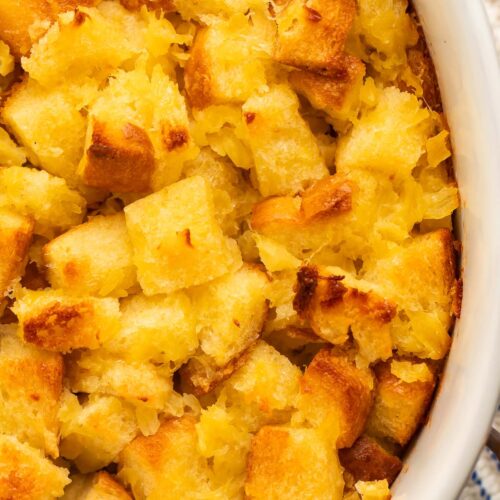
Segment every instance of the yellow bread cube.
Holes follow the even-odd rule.
[[[86,403],[79,404],[77,396],[66,392],[59,415],[61,422],[61,456],[73,460],[81,472],[91,472],[107,465],[116,459],[121,450],[135,437],[138,431],[136,423],[134,411],[116,397],[91,395]]]
[[[54,457],[59,456],[58,445],[59,426],[57,416],[58,409],[63,387],[63,359],[58,353],[50,353],[22,343],[16,335],[17,325],[0,325],[0,381],[2,388],[0,403],[0,418],[2,433],[16,436],[19,440],[44,451]]]
[[[15,61],[12,55],[9,47],[4,41],[0,40],[0,78],[11,74],[15,67]],[[3,88],[3,81],[2,86]]]
[[[84,154],[78,171],[86,185],[118,192],[147,192],[159,189],[180,179],[184,162],[195,158],[198,152],[191,139],[185,102],[177,86],[158,65],[153,70],[150,76],[142,65],[130,72],[120,71],[115,75],[90,108],[90,117]]]
[[[120,329],[104,346],[105,350],[131,361],[146,361],[151,360],[158,363],[172,363],[177,366],[183,363],[198,348],[198,335],[195,328],[195,317],[189,296],[182,292],[178,292],[170,295],[157,295],[148,297],[141,294],[133,296],[121,302],[122,325]]]
[[[26,161],[26,155],[24,149],[16,145],[7,132],[4,128],[0,127],[0,166],[4,167],[7,166],[18,166],[23,165]]]
[[[392,497],[387,480],[379,480],[377,481],[358,481],[355,485],[356,490],[361,496],[361,500],[391,500]]]
[[[350,133],[343,137],[339,142],[336,154],[336,164],[339,172],[348,172],[353,169],[370,169],[383,172],[389,175],[403,176],[408,175],[415,167],[420,157],[425,151],[426,141],[432,133],[429,110],[425,109],[415,96],[406,92],[402,92],[393,86],[384,90],[375,108],[364,113],[359,121],[355,124]]]
[[[406,445],[421,424],[427,410],[433,394],[436,382],[435,376],[430,381],[422,382],[418,381],[410,383],[405,382],[391,373],[390,364],[384,363],[376,366],[375,371],[377,381],[375,393],[375,400],[373,408],[368,419],[366,430],[367,434],[377,438],[388,439],[402,445]]]
[[[115,215],[94,217],[84,224],[74,227],[69,231],[51,241],[44,247],[43,252],[44,261],[48,271],[48,278],[53,288],[63,289],[75,294],[105,296],[122,296],[127,294],[129,290],[137,284],[136,271],[132,259],[132,249],[125,222],[123,212]]]
[[[306,500],[342,500],[344,483],[340,466],[334,447],[314,429],[289,428],[268,426],[261,429],[253,439],[248,464],[245,488],[246,497],[250,499],[266,500],[277,499],[290,500],[298,498]]]
[[[103,470],[93,475],[77,475],[71,476],[71,484],[65,490],[65,494],[62,500],[132,500],[132,498],[122,485],[111,475]]]
[[[196,420],[192,417],[186,416],[179,419],[171,419],[164,421],[157,433],[147,437],[139,436],[122,451],[119,458],[119,478],[130,487],[136,499],[141,500],[176,500],[180,498],[209,498],[209,480],[207,462],[201,455],[197,446]]]
[[[14,166],[0,169],[0,207],[13,210],[18,213],[31,218],[35,221],[34,232],[49,238],[54,236],[54,234],[68,229],[74,225],[80,224],[85,214],[86,206],[85,200],[81,195],[69,188],[64,180],[53,176],[45,172],[31,168]]]
[[[299,101],[294,92],[284,85],[275,85],[265,94],[252,96],[243,106],[244,117],[249,136],[250,147],[254,157],[256,178],[259,191],[264,196],[290,194],[295,194],[313,181],[327,176],[328,172],[315,139],[309,127],[298,112]]]
[[[292,66],[325,73],[334,73],[338,67],[342,68],[346,57],[344,53],[344,46],[356,12],[356,0],[290,0],[278,13],[276,19],[278,26],[278,41],[274,57],[280,62]]]
[[[156,193],[133,203],[125,208],[126,221],[134,252],[134,262],[137,266],[139,283],[146,295],[165,293],[205,283],[241,267],[241,257],[236,242],[224,236],[216,218],[212,189],[202,177],[197,176],[180,181]]]
[[[63,495],[64,488],[70,481],[68,477],[69,473],[67,469],[56,466],[39,451],[25,444],[21,443],[14,437],[1,434],[0,439],[0,498],[7,500],[11,499],[20,500],[31,500],[36,499],[53,500]]]
[[[270,48],[266,47],[265,33],[256,30],[259,25],[250,23],[246,16],[241,14],[234,16],[227,21],[220,21],[198,31],[191,52],[190,58],[185,69],[186,90],[191,106],[195,108],[204,108],[213,104],[220,104],[244,102],[257,90],[266,84],[265,66],[263,61],[266,48],[270,52]]]
[[[107,339],[113,336],[120,326],[120,314],[118,300],[113,298],[75,297],[58,290],[45,290],[39,291],[23,290],[18,297],[12,310],[17,315],[20,325],[20,334],[24,341],[50,351],[66,353],[72,350],[81,348],[96,349]]]
[[[357,368],[354,362],[346,356],[338,355],[328,350],[321,350],[314,358],[305,371],[300,383],[300,395],[297,405],[301,413],[313,426],[318,427],[324,426],[335,430],[338,425],[337,448],[349,448],[362,433],[372,406],[373,377],[370,371]]]

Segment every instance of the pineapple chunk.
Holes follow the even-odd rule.
[[[373,401],[372,395],[373,379],[370,371],[357,368],[354,363],[347,356],[337,355],[333,352],[328,350],[321,350],[314,358],[306,369],[301,382],[300,395],[297,406],[302,415],[316,428],[325,427],[333,430],[332,434],[338,433],[336,448],[347,448],[353,445],[364,429]]]
[[[306,500],[341,500],[343,496],[344,483],[341,469],[336,452],[333,446],[314,429],[286,428],[268,426],[262,428],[253,439],[248,464],[245,492],[247,498],[259,500],[274,499],[292,500],[298,498]]]
[[[197,176],[183,180],[147,197],[133,203],[125,208],[126,220],[134,251],[134,261],[138,270],[138,278],[145,295],[165,293],[192,286],[202,284],[235,270],[241,266],[241,257],[236,242],[224,236],[216,218],[212,189],[202,177]]]
[[[304,188],[308,183],[327,176],[328,172],[315,139],[310,129],[299,113],[299,101],[294,92],[284,85],[275,85],[265,94],[252,96],[243,106],[245,120],[249,135],[249,140],[255,163],[255,172],[259,191],[264,196],[290,194],[294,194]]]
[[[16,436],[19,440],[44,451],[54,457],[58,457],[58,436],[59,428],[57,416],[63,385],[63,359],[58,353],[50,353],[22,343],[16,335],[16,325],[0,325],[0,381],[2,388],[0,403],[0,420],[3,433]]]
[[[4,41],[0,40],[0,77],[4,77],[12,73],[15,67],[15,61],[12,55],[9,47]]]
[[[8,210],[0,209],[0,308],[3,309],[4,298],[9,290],[22,275],[24,271],[32,238],[34,222],[30,217],[19,215],[15,212]]]
[[[115,396],[142,408],[146,407],[161,411],[166,405],[169,397],[172,393],[172,379],[169,367],[158,367],[146,362],[128,362],[110,355],[102,350],[73,353],[71,360],[71,365],[67,370],[67,376],[72,391],[76,393],[81,392],[92,394],[94,393]]]
[[[266,83],[265,66],[262,60],[271,49],[271,44],[267,47],[262,33],[257,31],[257,25],[251,23],[244,14],[234,16],[227,21],[221,21],[199,30],[196,37],[191,51],[191,55],[185,69],[186,90],[191,106],[195,108],[204,108],[210,105],[243,102],[260,88],[264,87]]]
[[[184,292],[179,292],[169,295],[156,295],[150,298],[139,293],[121,302],[122,325],[119,331],[103,346],[106,350],[130,361],[146,361],[151,360],[157,363],[174,363],[177,367],[184,362],[198,348],[198,335],[195,328],[195,319],[193,309],[189,298]]]
[[[23,165],[26,161],[26,155],[24,149],[17,146],[4,128],[0,127],[0,166],[4,167],[7,166],[18,166]]]
[[[58,290],[47,290],[37,291],[23,290],[19,295],[12,309],[19,319],[21,336],[24,341],[50,351],[66,353],[72,350],[82,348],[95,349],[99,347],[103,341],[113,336],[119,327],[120,323],[120,314],[118,300],[111,298],[75,297]]]
[[[385,360],[392,355],[391,323],[396,314],[396,306],[391,302],[383,298],[373,290],[373,285],[352,278],[338,268],[324,269],[320,270],[313,266],[303,266],[297,274],[297,286],[294,307],[301,316],[309,321],[314,332],[319,336],[334,344],[344,344],[348,339],[349,330],[359,346],[359,355],[358,362],[369,364],[380,359]]]
[[[59,232],[81,223],[85,213],[86,204],[84,198],[75,191],[71,190],[63,179],[52,176],[46,172],[26,167],[6,167],[0,169],[0,207],[13,210],[18,213],[31,218],[35,220],[34,233],[51,238],[55,232]]]
[[[356,0],[290,0],[277,15],[278,33],[278,41],[274,57],[281,63],[296,67],[308,69],[317,72],[334,73],[344,66],[346,57],[344,50],[345,43],[356,13]]]
[[[400,352],[416,355],[423,358],[442,359],[448,352],[451,340],[448,333],[453,321],[453,313],[457,314],[457,302],[459,291],[459,284],[456,279],[455,259],[452,233],[445,228],[430,233],[415,237],[408,244],[396,248],[383,258],[377,260],[365,277],[378,283],[385,289],[387,296],[397,303],[402,312],[394,321],[392,327],[392,336],[395,345]],[[411,272],[401,272],[401,270],[411,270]]]
[[[197,447],[196,420],[192,417],[186,416],[178,419],[169,419],[164,422],[156,434],[148,437],[139,436],[122,451],[119,458],[120,469],[118,475],[121,480],[130,487],[136,499],[154,499],[175,500],[179,498],[209,498],[209,480],[207,462],[201,455]]]
[[[354,126],[350,133],[342,138],[339,142],[336,154],[336,164],[339,172],[348,172],[353,169],[370,169],[397,176],[408,176],[415,167],[420,157],[424,153],[427,140],[432,134],[432,127],[429,111],[423,107],[415,96],[406,92],[402,92],[392,86],[382,92],[378,103],[374,109],[364,113],[360,120]]]
[[[91,395],[85,403],[79,404],[77,396],[66,392],[59,415],[61,422],[61,456],[74,461],[81,472],[90,472],[101,468],[115,460],[121,451],[136,435],[138,431],[133,409],[114,397],[108,396]]]
[[[390,485],[395,480],[402,468],[402,461],[396,456],[391,454],[387,451],[376,441],[368,436],[362,435],[354,444],[351,448],[347,449],[339,450],[339,457],[341,464],[352,477],[354,481],[374,481],[386,479]]]
[[[53,500],[62,496],[64,492],[64,488],[70,481],[68,477],[69,470],[56,466],[39,451],[32,448],[28,445],[21,443],[14,437],[1,434],[0,439],[0,491],[3,499],[30,500],[36,499]]]
[[[387,480],[381,480],[379,481],[358,481],[355,485],[356,490],[361,496],[361,500],[391,500],[392,497]]]
[[[115,478],[106,472],[100,471],[93,475],[77,475],[71,477],[71,484],[65,490],[63,500],[132,500],[132,498],[120,483],[115,480]]]
[[[383,363],[374,367],[377,381],[375,395],[375,402],[367,423],[366,430],[367,434],[382,439],[389,439],[403,446],[407,444],[420,425],[432,398],[436,382],[435,376],[429,381],[407,383],[391,373],[390,363]]]
[[[180,179],[184,162],[195,158],[198,152],[191,139],[185,102],[176,85],[163,71],[159,65],[153,69],[150,77],[143,66],[129,72],[119,71],[90,108],[90,118],[84,155],[78,171],[86,185],[118,192],[146,192],[159,189]]]
[[[48,243],[43,250],[44,261],[48,271],[48,279],[53,287],[67,290],[76,294],[105,296],[109,295],[118,296],[126,295],[128,291],[137,284],[136,272],[132,260],[132,250],[130,240],[126,228],[124,215],[120,213],[115,215],[93,217],[89,222],[75,227]]]

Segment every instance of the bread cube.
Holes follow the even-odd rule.
[[[2,301],[6,293],[16,280],[20,279],[24,271],[32,238],[34,222],[30,217],[20,215],[13,211],[0,208],[0,301]]]
[[[90,116],[85,147],[85,153],[80,163],[78,171],[87,186],[123,193],[143,193],[159,189],[180,179],[184,162],[197,156],[198,150],[191,139],[186,106],[177,86],[164,72],[160,66],[156,66],[150,76],[142,66],[128,72],[119,71],[90,107]]]
[[[0,169],[0,207],[12,210],[22,215],[32,218],[35,222],[34,233],[51,238],[56,233],[68,229],[74,225],[80,224],[85,214],[85,199],[79,194],[69,188],[64,180],[53,176],[45,172],[31,168],[14,166]]]
[[[91,472],[106,466],[117,458],[122,449],[135,437],[138,431],[133,409],[115,397],[107,396],[91,395],[86,403],[80,404],[75,395],[67,393],[60,412],[61,426],[61,441],[60,450],[63,457],[74,461],[81,472]]]
[[[122,325],[119,331],[104,345],[105,350],[131,361],[146,361],[151,360],[157,363],[172,363],[177,366],[183,363],[198,348],[198,336],[195,326],[195,315],[189,298],[184,292],[178,292],[170,295],[157,295],[148,297],[141,294],[133,296],[121,302]]]
[[[261,429],[253,439],[248,463],[245,490],[247,498],[263,500],[280,498],[284,500],[299,498],[306,500],[342,500],[344,483],[340,466],[334,447],[314,429],[291,428],[267,426]]]
[[[115,215],[103,216],[97,216],[91,219],[86,223],[75,227],[48,243],[43,250],[44,261],[48,271],[48,278],[53,288],[68,290],[75,294],[105,296],[125,296],[137,283],[136,271],[132,259],[132,249],[125,222],[123,212]]]
[[[306,369],[300,383],[300,396],[297,404],[300,412],[313,426],[318,427],[324,426],[331,429],[333,434],[337,432],[336,448],[350,448],[361,434],[364,428],[373,403],[372,391],[373,387],[373,377],[370,371],[357,368],[354,362],[345,355],[337,355],[332,351],[324,349],[317,354]]]
[[[298,112],[299,102],[294,92],[284,85],[273,85],[267,93],[250,97],[243,107],[244,116],[249,135],[250,147],[254,158],[256,179],[259,191],[264,196],[294,194],[306,187],[308,183],[327,176],[328,172],[315,139],[309,127]]]
[[[308,71],[295,71],[289,74],[289,81],[294,90],[308,99],[314,108],[324,111],[333,121],[355,121],[360,105],[360,93],[365,73],[365,65],[355,57],[348,57],[348,63],[345,70],[333,76],[326,76]]]
[[[432,397],[436,382],[435,376],[431,381],[408,383],[400,379],[392,373],[389,363],[381,363],[374,368],[377,380],[374,405],[369,417],[366,429],[367,434],[378,438],[391,440],[401,445],[407,444],[422,423]]]
[[[241,257],[236,242],[224,236],[216,218],[212,191],[207,182],[201,177],[192,177],[176,183],[156,193],[133,203],[125,208],[126,221],[134,252],[134,262],[137,266],[139,283],[146,295],[172,292],[176,290],[205,283],[237,269],[241,266]]]
[[[15,436],[21,441],[28,443],[35,448],[40,449],[55,458],[59,455],[58,446],[58,436],[59,428],[57,416],[62,389],[63,379],[63,359],[58,353],[50,353],[22,343],[16,335],[17,325],[0,325],[0,381],[2,388],[0,403],[0,420],[3,433]]]
[[[114,335],[120,324],[120,314],[118,300],[111,298],[77,297],[66,294],[62,291],[52,289],[39,291],[23,290],[17,299],[12,310],[18,316],[20,327],[20,334],[24,341],[50,351],[66,353],[72,350],[81,348],[94,349],[98,348],[102,342]]]
[[[178,498],[209,498],[209,485],[208,468],[205,460],[200,454],[197,446],[198,440],[195,426],[196,421],[192,416],[165,420],[157,433],[149,437],[140,436],[130,443],[121,453],[119,459],[119,478],[130,487],[135,498],[159,498],[171,500]]]
[[[63,500],[132,500],[132,498],[122,485],[111,475],[103,470],[93,475],[75,475],[71,477],[71,484],[65,490]]]
[[[396,456],[391,454],[387,451],[375,440],[363,434],[353,445],[351,448],[339,450],[339,458],[341,464],[348,473],[352,476],[354,481],[376,481],[386,479],[390,485],[396,478],[402,468],[402,461]]]
[[[343,137],[339,142],[336,154],[336,163],[338,172],[347,172],[353,169],[370,169],[401,177],[408,176],[415,167],[420,157],[425,151],[426,140],[432,133],[429,111],[421,104],[415,96],[406,92],[402,92],[392,86],[383,90],[375,109],[365,112],[361,118],[353,127],[350,133]]]
[[[54,465],[51,461],[44,457],[40,451],[20,442],[14,437],[0,434],[0,492],[4,499],[28,500],[37,499],[52,500],[62,496],[64,492],[64,488],[70,481],[68,477],[69,473],[67,469]]]
[[[381,480],[379,481],[358,481],[355,485],[356,490],[361,496],[361,500],[391,500],[392,497],[387,480]]]
[[[23,165],[26,161],[26,155],[24,149],[17,146],[4,128],[0,127],[0,166],[4,167],[9,166],[18,166]],[[1,71],[1,64],[0,69]]]
[[[79,352],[72,356],[70,365],[67,369],[67,375],[71,391],[77,393],[82,392],[90,394],[94,393],[115,396],[135,405],[160,410],[164,408],[172,391],[172,379],[169,367],[157,367],[152,364],[143,362],[128,362],[110,355],[102,350],[90,352]]]
[[[143,5],[147,6],[148,10],[161,10],[164,14],[175,10],[173,0],[121,0],[121,3],[128,9],[132,10],[136,10],[140,9]]]
[[[452,233],[447,229],[442,229],[413,238],[408,244],[396,248],[384,258],[378,260],[367,274],[367,279],[374,280],[385,288],[386,292],[404,313],[394,321],[392,333],[395,345],[400,352],[414,354],[423,358],[442,359],[449,350],[450,342],[449,332],[453,319],[453,313],[457,313],[456,308],[459,286],[456,277],[456,267]],[[411,272],[401,272],[401,270],[411,270]]]
[[[251,10],[253,15],[256,12],[262,12],[266,13],[268,8],[268,4],[266,0],[172,0],[177,11],[181,14],[184,19],[202,20],[205,24],[213,22],[218,17],[229,18],[236,14],[244,14]]]
[[[210,105],[243,102],[266,83],[265,66],[262,60],[264,53],[262,47],[265,43],[262,36],[266,34],[258,31],[258,24],[251,25],[243,14],[238,14],[226,21],[221,21],[201,29],[197,33],[185,71],[186,90],[191,106],[195,108],[204,108]]]
[[[275,57],[279,62],[292,66],[325,73],[334,73],[336,69],[344,67],[344,51],[345,43],[356,13],[356,1],[352,0],[291,0],[277,13],[278,35]]]
[[[391,323],[397,313],[395,304],[379,295],[374,289],[374,285],[353,278],[337,268],[318,268],[314,266],[303,266],[297,274],[297,285],[294,306],[299,315],[308,320],[312,328],[317,335],[334,344],[342,344],[346,342],[350,330],[358,345],[360,361],[368,364],[380,359],[385,360],[392,355],[392,341],[390,333]]]

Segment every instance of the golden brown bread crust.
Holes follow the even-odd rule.
[[[389,439],[403,446],[407,444],[419,427],[422,422],[432,398],[436,382],[436,378],[428,382],[420,382],[406,383],[391,373],[390,363],[380,363],[374,368],[377,381],[374,406],[368,420],[366,430],[367,434],[378,438]]]
[[[389,453],[375,440],[365,435],[361,435],[350,448],[339,450],[339,458],[342,465],[353,477],[354,481],[373,481],[386,479],[391,485],[401,470],[402,466],[401,460],[396,456]]]
[[[90,146],[87,149],[79,169],[85,184],[91,187],[106,189],[110,191],[126,193],[130,192],[143,193],[151,190],[151,181],[155,167],[155,161],[154,148],[148,135],[143,129],[127,122],[120,130],[113,130],[109,125],[94,120]]]
[[[369,371],[358,369],[353,361],[346,356],[339,356],[329,349],[322,349],[314,358],[306,370],[301,381],[299,408],[303,408],[303,413],[319,420],[314,423],[319,426],[322,420],[330,419],[339,423],[340,429],[337,444],[337,448],[347,448],[353,445],[362,432],[364,428],[373,403],[373,396],[372,392],[373,382],[372,376]]]
[[[106,498],[112,498],[118,500],[132,500],[132,497],[127,492],[122,485],[115,480],[110,474],[104,471],[100,471],[95,475],[91,491],[93,495],[95,495],[96,500],[102,496]]]
[[[120,0],[125,7],[130,10],[135,10],[139,9],[144,5],[150,10],[160,10],[165,13],[170,12],[175,10],[173,0]]]

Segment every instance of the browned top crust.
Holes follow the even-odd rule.
[[[125,7],[130,10],[136,10],[140,8],[144,5],[150,10],[160,10],[165,13],[170,12],[175,10],[173,0],[120,0]]]

